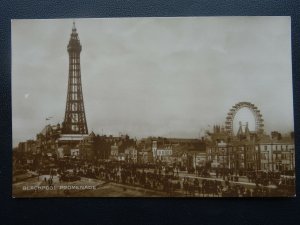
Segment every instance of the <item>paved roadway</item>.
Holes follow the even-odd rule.
[[[53,176],[53,185],[55,188],[55,190],[27,190],[23,191],[24,187],[47,187],[48,183],[44,181],[45,177],[47,180],[51,177],[48,175],[43,175],[39,177],[38,176],[30,178],[24,181],[18,182],[13,184],[13,196],[16,197],[168,197],[168,194],[164,192],[147,189],[140,187],[127,185],[111,182],[106,182],[101,180],[85,178],[82,177],[80,181],[68,182],[60,182],[57,176]],[[207,178],[199,177],[194,174],[190,174],[180,171],[179,176],[182,183],[184,177],[203,179],[211,180],[215,180],[223,182],[225,181],[221,179],[214,177]],[[62,186],[83,186],[92,186],[96,188],[92,190],[81,190],[73,189],[69,191],[66,191],[60,188]],[[246,178],[240,180],[242,181],[236,182],[230,182],[232,183],[249,187],[255,187],[254,183],[245,182]],[[181,197],[185,196],[183,190],[179,190],[172,194],[172,196]],[[153,172],[153,170],[144,170],[147,172]],[[201,197],[209,197],[205,196],[195,195]]]

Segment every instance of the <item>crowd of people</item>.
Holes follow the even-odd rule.
[[[65,164],[56,170],[60,180],[69,181],[73,181],[77,178],[84,177],[96,179],[127,185],[140,187],[150,189],[155,191],[162,192],[167,196],[179,196],[212,197],[251,197],[276,196],[276,193],[274,189],[268,188],[258,183],[246,186],[238,183],[231,173],[226,174],[222,174],[225,179],[201,177],[194,175],[180,175],[178,170],[162,166],[156,166],[156,167],[144,165],[119,163],[115,162],[102,162],[95,164],[77,164],[69,165]],[[250,177],[247,179],[252,180],[256,178]]]

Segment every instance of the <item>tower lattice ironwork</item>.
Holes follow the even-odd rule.
[[[67,48],[69,55],[69,66],[68,85],[66,107],[65,112],[65,116],[63,126],[63,133],[68,134],[87,134],[88,130],[87,125],[85,113],[83,96],[82,89],[81,77],[80,60],[80,55],[82,48],[75,25],[74,21],[71,35],[69,43]]]

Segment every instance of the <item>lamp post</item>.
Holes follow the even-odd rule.
[[[274,171],[274,167],[273,156],[273,139],[271,142],[271,163],[272,173]]]
[[[225,181],[225,152],[223,148],[222,149],[222,156],[223,170],[223,178]]]
[[[247,161],[246,148],[245,144],[243,145],[244,157],[244,169],[246,170],[246,174],[248,170],[247,167]]]
[[[270,169],[270,154],[268,150],[267,151],[267,155],[268,159],[267,157],[268,161],[268,173]]]
[[[237,174],[238,160],[238,151],[237,147],[235,147],[234,155],[234,159],[235,173],[236,177],[238,173]]]
[[[231,159],[230,161],[231,157],[230,145],[227,145],[227,153],[228,165],[229,171],[231,168]]]

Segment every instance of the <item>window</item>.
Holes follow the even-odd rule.
[[[282,154],[282,159],[287,159],[287,154],[285,153]]]
[[[261,158],[262,160],[266,160],[267,158],[267,153],[261,153]]]

